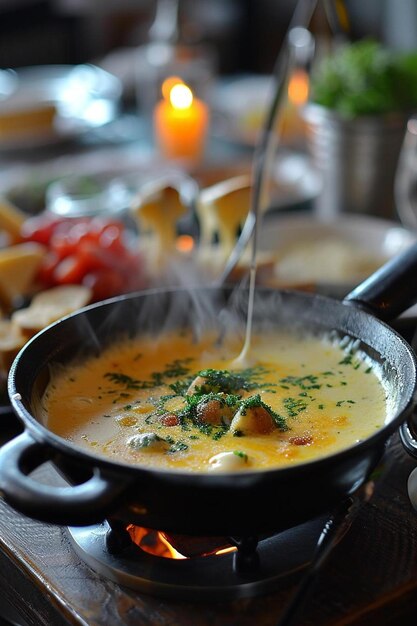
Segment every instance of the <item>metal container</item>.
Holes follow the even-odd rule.
[[[333,111],[319,105],[309,104],[303,111],[306,127],[307,144],[315,166],[322,176],[322,190],[316,200],[317,213],[324,216],[331,216],[344,212],[351,212],[375,215],[391,219],[395,216],[394,185],[395,173],[408,118],[408,115],[395,114],[384,116],[364,116],[353,119],[345,119]]]

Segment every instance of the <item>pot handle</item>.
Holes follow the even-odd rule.
[[[25,431],[0,448],[0,489],[6,501],[14,508],[24,514],[41,521],[57,524],[80,526],[89,525],[103,521],[113,507],[115,500],[126,487],[126,483],[122,483],[103,475],[98,469],[94,467],[92,477],[82,484],[71,486],[52,486],[41,483],[27,475],[46,461],[50,460],[49,447],[34,440],[29,432]]]
[[[400,425],[399,432],[400,439],[405,449],[413,458],[417,459],[417,437],[415,421],[415,412],[413,412],[406,421]],[[410,502],[415,510],[417,510],[417,468],[414,468],[410,474],[407,481],[407,490]]]
[[[406,420],[402,423],[399,428],[399,434],[401,442],[404,448],[409,455],[416,459],[417,459],[417,433],[415,421],[416,421],[417,407]]]
[[[417,243],[410,246],[402,253],[390,260],[346,296],[343,301],[346,304],[354,305],[371,313],[383,321],[393,320],[401,313],[417,302],[417,290],[416,286],[417,272]]]

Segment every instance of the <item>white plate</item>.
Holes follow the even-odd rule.
[[[0,88],[0,114],[31,110],[41,106],[53,105],[57,111],[52,125],[13,133],[0,134],[0,150],[15,150],[33,148],[56,143],[66,140],[76,138],[87,131],[104,125],[114,120],[118,112],[122,89],[119,79],[98,67],[86,64],[77,66],[61,65],[50,65],[21,68],[2,73],[2,84],[7,76],[10,82],[8,91]]]
[[[259,243],[260,249],[273,254],[275,262],[273,282],[278,285],[287,285],[291,286],[304,285],[316,287],[324,286],[332,292],[332,287],[340,287],[341,292],[358,284],[386,261],[398,254],[417,241],[417,235],[396,222],[366,215],[343,214],[330,219],[322,219],[310,213],[302,212],[292,215],[275,215],[266,219],[260,233]]]

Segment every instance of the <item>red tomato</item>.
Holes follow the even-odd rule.
[[[73,243],[69,237],[68,233],[61,229],[59,229],[52,233],[49,244],[51,250],[58,256],[62,259],[76,252],[76,244]]]
[[[76,255],[84,264],[88,271],[93,271],[106,268],[110,265],[105,253],[97,246],[97,244],[87,239],[82,239],[79,243],[77,248]]]
[[[125,281],[123,276],[119,272],[109,267],[108,269],[98,270],[94,272],[90,272],[84,276],[82,283],[93,290],[93,300],[96,301],[102,300],[123,293],[125,290]]]
[[[62,223],[63,219],[49,214],[41,214],[41,215],[30,217],[23,223],[21,231],[22,238],[27,241],[32,241],[47,245],[49,244],[52,235],[59,224]]]
[[[122,240],[123,234],[123,225],[115,223],[110,223],[102,229],[100,234],[99,241],[100,246],[111,251],[116,254],[125,253],[126,248]]]
[[[122,222],[99,217],[90,218],[59,218],[46,213],[36,217],[27,219],[22,235],[26,240],[38,241],[50,247],[39,273],[39,280],[46,286],[83,283],[92,289],[95,301],[144,287],[143,261],[140,255],[131,252],[124,242],[125,230]]]
[[[90,227],[91,231],[100,234],[106,229],[113,226],[119,228],[121,232],[125,229],[123,223],[118,220],[113,220],[99,216],[95,216],[90,221]]]
[[[85,265],[82,259],[76,255],[69,255],[60,261],[56,266],[53,273],[53,277],[57,285],[64,284],[79,284],[82,280],[88,270]]]
[[[77,221],[68,225],[67,237],[71,243],[75,245],[86,238],[91,237],[91,227],[90,222],[84,221]]]
[[[105,227],[110,223],[109,219],[105,218],[101,216],[96,216],[92,218],[91,217],[89,224],[89,228],[90,232],[99,235],[103,229]]]
[[[56,267],[60,261],[60,259],[56,253],[49,251],[46,255],[43,260],[37,276],[39,281],[46,287],[51,287],[55,285],[54,271]]]

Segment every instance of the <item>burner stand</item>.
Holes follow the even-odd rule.
[[[171,599],[204,600],[210,599],[227,600],[252,597],[273,591],[279,582],[297,575],[311,563],[321,531],[328,518],[327,514],[278,534],[260,540],[257,546],[252,567],[236,567],[236,552],[182,559],[173,559],[152,555],[132,544],[116,555],[110,553],[107,547],[107,537],[111,526],[106,522],[88,527],[68,527],[70,539],[77,554],[97,573],[121,585],[158,597]]]

